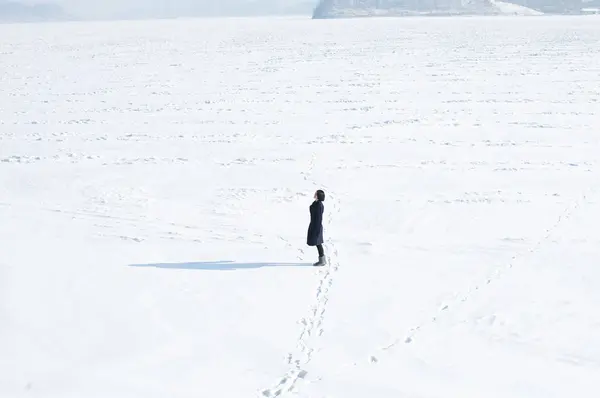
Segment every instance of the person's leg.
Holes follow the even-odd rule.
[[[320,257],[324,257],[324,250],[322,245],[321,244],[317,245],[317,247],[318,252],[319,256]]]
[[[316,266],[322,266],[326,265],[326,263],[323,246],[320,244],[316,246],[319,254],[319,261],[316,263],[313,264]]]

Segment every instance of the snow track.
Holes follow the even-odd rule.
[[[291,367],[284,376],[279,379],[273,387],[261,391],[258,396],[265,397],[280,397],[294,390],[298,382],[306,377],[307,372],[304,368],[314,357],[316,341],[324,332],[324,322],[328,303],[335,276],[340,266],[338,259],[338,250],[332,238],[328,236],[326,246],[326,255],[329,263],[324,267],[315,269],[320,276],[314,296],[314,302],[310,309],[309,315],[299,320],[302,329],[298,338],[295,350],[289,353],[287,357],[287,364]],[[315,187],[321,187],[326,190],[326,203],[331,203],[331,210],[326,211],[324,230],[326,237],[335,216],[341,210],[336,196],[328,189],[327,185],[321,184],[312,179],[316,158],[313,154],[309,164],[308,171],[304,173],[304,180],[309,182]]]
[[[474,299],[476,295],[485,291],[488,286],[508,276],[511,270],[519,266],[526,266],[527,262],[541,250],[544,246],[572,216],[582,209],[582,205],[597,193],[596,186],[591,186],[567,204],[563,211],[557,216],[554,223],[544,230],[543,234],[535,243],[525,250],[515,253],[505,265],[497,268],[480,282],[473,285],[465,291],[457,293],[453,299],[441,304],[438,310],[416,326],[399,336],[392,342],[373,351],[362,363],[369,363],[375,365],[381,363],[383,355],[391,355],[395,348],[405,344],[409,345],[417,339],[420,333],[429,328],[435,328],[441,318],[450,313],[458,311],[462,304]],[[420,207],[416,214],[409,218],[404,225],[406,231],[410,232],[413,226],[418,224],[419,220],[427,215],[427,205]],[[353,361],[338,365],[328,377],[337,377],[361,364],[361,361]],[[304,378],[306,372],[300,371],[299,375]]]
[[[380,350],[385,351],[392,349],[401,343],[409,344],[413,342],[419,333],[426,328],[435,325],[439,319],[447,313],[455,309],[472,298],[487,286],[505,277],[513,267],[517,266],[521,263],[525,263],[530,257],[536,254],[551,237],[555,231],[559,229],[560,225],[571,217],[580,207],[581,203],[585,201],[588,195],[588,190],[569,203],[561,214],[557,217],[556,222],[546,229],[543,236],[538,240],[527,250],[521,253],[514,254],[509,262],[503,267],[498,268],[481,282],[471,287],[465,292],[457,294],[452,301],[442,304],[437,312],[427,320],[414,327],[406,334],[404,338],[399,338],[384,347]],[[370,358],[378,358],[374,356]]]

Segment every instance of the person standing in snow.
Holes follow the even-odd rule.
[[[326,261],[323,246],[324,241],[323,236],[323,228],[322,221],[324,210],[323,202],[325,199],[325,193],[321,190],[316,190],[314,197],[314,201],[310,207],[310,215],[311,217],[307,235],[307,246],[316,246],[318,251],[319,261],[313,264],[315,266],[322,266],[326,265]]]

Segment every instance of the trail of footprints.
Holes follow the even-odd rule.
[[[581,202],[586,200],[587,196],[584,192],[579,198],[569,204],[559,216],[556,222],[546,230],[544,235],[533,244],[529,249],[524,252],[514,254],[509,262],[504,266],[498,268],[489,275],[485,280],[478,284],[473,286],[465,292],[456,294],[453,300],[445,304],[441,305],[434,315],[417,326],[410,329],[408,333],[403,338],[399,338],[380,350],[387,351],[401,343],[409,344],[413,342],[417,334],[427,326],[434,325],[441,316],[463,303],[472,298],[475,293],[481,290],[486,286],[501,279],[505,274],[517,264],[517,261],[522,260],[538,252],[545,242],[547,241],[563,222],[572,216],[580,206]],[[371,362],[375,363],[379,361],[376,356],[371,356]]]
[[[429,326],[435,326],[439,318],[453,310],[461,304],[471,299],[476,293],[492,283],[501,279],[516,265],[519,260],[523,260],[539,251],[546,241],[547,242],[559,227],[576,212],[591,193],[596,193],[596,188],[587,190],[587,195],[585,192],[578,198],[569,204],[559,216],[554,224],[547,229],[542,237],[526,251],[513,255],[510,261],[503,267],[499,267],[481,282],[473,286],[465,292],[455,294],[454,299],[441,305],[437,311],[431,316],[418,325],[412,328],[405,334],[401,335],[390,344],[379,349],[379,353],[387,351],[403,343],[408,344],[412,343],[421,330]],[[339,374],[344,370],[350,367],[356,366],[358,362],[342,364],[335,373]],[[371,355],[368,359],[371,364],[376,364],[381,361],[377,355]],[[268,397],[276,395],[265,395]]]
[[[335,274],[339,270],[338,251],[334,243],[330,240],[327,245],[328,252],[328,265],[316,270],[323,275],[318,283],[315,295],[315,302],[312,306],[309,315],[303,318],[299,322],[302,326],[295,351],[287,355],[287,362],[290,367],[284,376],[279,379],[273,387],[260,391],[259,396],[263,398],[279,397],[294,390],[298,382],[307,376],[307,371],[302,368],[312,360],[315,349],[316,340],[324,333],[323,324],[329,299],[330,291],[333,285]],[[332,209],[326,223],[326,228],[330,226],[332,221],[331,215],[339,213],[340,209],[335,196],[328,193]],[[309,170],[304,177],[306,181],[310,181],[310,176],[314,167],[315,156],[311,160]],[[322,188],[329,190],[326,186]]]

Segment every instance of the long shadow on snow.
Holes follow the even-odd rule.
[[[312,267],[312,264],[304,263],[288,263],[274,262],[252,263],[239,263],[232,261],[216,261],[212,262],[199,262],[177,263],[136,264],[131,264],[132,267],[151,267],[169,269],[203,270],[212,271],[226,271],[246,269],[254,269],[266,267]]]

